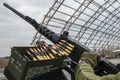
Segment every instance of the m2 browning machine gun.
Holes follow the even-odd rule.
[[[90,49],[89,49],[83,45],[79,43],[80,42],[74,40],[68,36],[68,32],[65,31],[62,35],[59,36],[54,32],[46,27],[39,24],[33,19],[28,16],[26,16],[22,14],[10,6],[8,4],[4,3],[4,6],[8,8],[22,18],[30,24],[41,34],[51,41],[55,44],[62,40],[68,44],[72,44],[74,47],[74,48],[70,54],[69,53],[69,58],[71,62],[70,67],[65,67],[61,68],[64,69],[70,73],[72,77],[72,80],[74,80],[74,76],[72,70],[77,64],[78,60],[79,62],[80,56],[84,51],[88,51],[89,53]],[[100,56],[100,62],[98,66],[98,67],[95,68],[95,73],[98,75],[115,74],[119,72],[119,71],[116,67],[116,66],[111,63],[106,59],[105,58]],[[64,78],[60,78],[61,76],[61,69],[60,71],[59,69],[51,73],[46,74],[42,76],[41,80],[46,80],[46,77],[45,79],[44,76],[47,77],[45,76],[49,77],[47,79],[56,80],[67,80]],[[7,66],[4,72],[5,75],[8,76],[7,72],[11,73],[7,68]],[[52,73],[53,74],[57,74],[60,76],[57,76],[57,78],[53,78],[56,76],[52,76]],[[50,74],[51,76],[49,76]],[[16,78],[15,80],[17,80]],[[18,80],[20,80],[19,78]],[[12,75],[13,77],[13,74]]]

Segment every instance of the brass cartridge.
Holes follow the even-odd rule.
[[[68,45],[72,48],[74,48],[74,45],[71,44],[64,40],[60,40],[62,43],[66,43]]]
[[[56,53],[60,56],[64,56],[65,55],[61,52],[59,48],[56,48],[58,47],[54,45],[51,47],[59,53]]]
[[[28,50],[26,51],[29,56],[32,60],[37,61],[37,59],[33,56],[32,52],[31,54]]]
[[[31,61],[33,59],[30,59],[27,55],[23,55],[26,60]]]
[[[59,46],[63,46],[64,50],[69,53],[71,53],[71,51],[65,47],[67,46],[60,42],[59,41],[59,44],[58,42]]]
[[[56,57],[57,53],[54,49],[51,48],[53,47],[49,47],[46,43],[45,46],[45,47],[49,49],[49,51],[51,51]]]
[[[35,52],[32,48],[29,48],[29,49],[36,58],[38,60],[40,60],[39,53]]]
[[[46,52],[43,48],[40,48],[44,55],[45,55],[47,59],[51,59],[50,58]]]
[[[43,46],[43,47],[50,57],[53,59],[55,58],[53,54],[48,50],[46,46]]]
[[[33,49],[37,55],[37,59],[39,60],[43,60],[41,57],[40,52],[38,52],[34,47]]]
[[[61,48],[56,45],[52,46],[59,51],[58,52],[62,55],[60,56],[65,56],[65,54],[61,49]]]
[[[63,45],[68,49],[71,51],[74,49],[65,44],[61,42],[58,43],[62,45]]]
[[[46,55],[45,57],[45,53],[44,55],[43,52],[39,49],[41,48],[37,48],[37,49],[41,54],[41,56],[43,60],[47,60]]]
[[[68,53],[66,50],[68,49],[65,49],[61,46],[58,44],[55,45],[59,48],[60,48],[62,53],[67,56],[70,54],[68,54],[69,50]]]

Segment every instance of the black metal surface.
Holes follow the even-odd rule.
[[[104,71],[105,71],[109,74],[115,74],[119,72],[119,69],[117,68],[116,67],[113,63],[109,62],[108,60],[103,57],[103,59],[101,58],[102,59],[100,63],[99,64],[100,66],[98,67],[104,67],[103,70]]]
[[[63,74],[61,70],[62,69],[58,70],[45,74],[41,76],[37,76],[36,78],[30,80],[68,80],[64,77],[66,76],[61,75]]]

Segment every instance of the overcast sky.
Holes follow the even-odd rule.
[[[10,48],[14,46],[25,46],[30,45],[31,42],[33,38],[32,38],[36,32],[34,28],[29,24],[23,20],[15,14],[3,6],[4,1],[6,3],[7,3],[22,13],[27,15],[37,20],[38,24],[39,23],[42,21],[44,14],[46,14],[48,10],[54,2],[54,0],[0,0],[0,57],[7,56],[11,55],[10,54]]]

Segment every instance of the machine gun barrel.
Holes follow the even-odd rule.
[[[36,21],[28,16],[26,16],[16,10],[6,3],[4,3],[4,6],[11,10],[12,11],[26,21],[32,25],[37,31],[43,35],[48,39],[54,43],[57,43],[60,38],[59,37],[59,36],[49,29],[48,28],[38,24]]]

